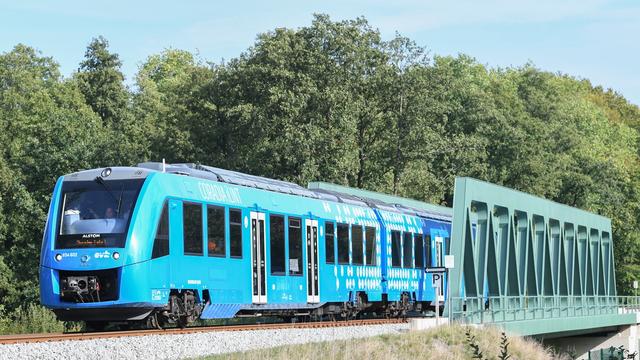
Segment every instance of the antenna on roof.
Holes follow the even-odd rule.
[[[165,158],[163,158],[162,161],[162,171],[163,173],[166,172],[166,167]]]

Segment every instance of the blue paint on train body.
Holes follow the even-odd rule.
[[[411,264],[400,267],[391,266],[391,231],[425,235],[428,240],[424,257],[433,266],[441,265],[450,233],[450,221],[425,218],[410,214],[288,194],[158,171],[150,171],[142,177],[122,246],[108,246],[108,242],[95,242],[71,239],[73,248],[57,244],[63,232],[62,219],[82,218],[82,210],[69,208],[65,185],[73,179],[67,176],[59,178],[55,186],[44,231],[40,265],[40,291],[42,305],[59,310],[58,315],[86,309],[139,308],[160,308],[166,306],[172,290],[194,289],[200,302],[207,296],[211,306],[219,306],[203,313],[227,317],[242,309],[317,307],[325,304],[353,301],[357,292],[365,292],[369,301],[381,301],[385,294],[388,301],[398,301],[403,293],[408,293],[414,301],[433,301],[435,297],[430,275]],[[61,276],[90,274],[100,270],[111,271],[115,284],[115,293],[110,300],[79,301],[61,296]],[[290,257],[289,237],[285,224],[284,249],[284,270],[273,274],[271,260],[277,257],[270,245],[271,216],[282,216],[287,224],[289,219],[301,219],[301,261]],[[252,221],[256,213],[264,215],[265,296],[261,304],[255,304],[252,259]],[[355,259],[362,259],[362,264],[354,264],[353,242],[348,242],[348,262],[340,250],[337,223],[361,227],[363,235],[375,228],[375,252],[370,251],[363,239],[364,254],[356,254]],[[202,255],[185,255],[184,204],[196,204],[201,207],[201,241]],[[208,206],[223,207],[225,215],[224,255],[212,256],[208,243],[209,225],[207,216]],[[306,242],[308,229],[307,221],[317,221],[318,283],[318,298],[309,298],[309,252]],[[240,210],[241,257],[231,257],[229,210]],[[152,258],[158,230],[164,207],[168,213],[168,255]],[[334,262],[328,264],[326,223],[333,223]],[[120,192],[106,181],[109,194],[122,197]],[[135,168],[119,168],[123,171],[140,171]],[[91,224],[100,220],[81,220]],[[80,235],[100,237],[89,233]]]

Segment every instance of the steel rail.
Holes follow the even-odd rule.
[[[8,344],[29,343],[80,340],[100,339],[124,337],[155,335],[171,335],[201,333],[208,332],[231,331],[267,330],[280,329],[303,328],[323,328],[353,326],[378,325],[400,323],[406,323],[407,319],[368,319],[364,320],[331,321],[313,322],[289,323],[256,324],[242,325],[225,325],[179,328],[134,330],[120,331],[94,332],[60,333],[30,334],[26,334],[6,335],[0,336],[0,344]]]

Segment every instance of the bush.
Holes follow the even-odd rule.
[[[53,312],[37,304],[30,304],[19,308],[12,314],[5,314],[0,310],[0,334],[46,333],[72,331],[77,331],[81,330],[81,324],[73,322],[66,323],[57,320]]]

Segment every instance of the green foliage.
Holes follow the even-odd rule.
[[[508,349],[509,343],[508,339],[504,331],[501,334],[500,347],[499,360],[507,360],[511,358],[511,356]]]
[[[51,192],[58,176],[81,169],[112,165],[128,165],[143,161],[197,162],[301,183],[320,180],[385,192],[451,206],[455,176],[472,176],[612,217],[619,294],[632,294],[631,282],[640,276],[640,133],[640,108],[613,91],[592,86],[588,81],[542,71],[531,64],[503,69],[490,69],[468,56],[433,56],[409,39],[399,35],[387,41],[363,18],[335,22],[325,15],[316,15],[310,25],[296,29],[278,29],[258,35],[255,44],[227,63],[210,64],[188,52],[171,48],[148,57],[138,70],[133,91],[125,86],[118,55],[110,52],[107,40],[101,37],[91,40],[79,69],[70,79],[61,78],[56,61],[21,43],[0,56],[0,302],[7,314],[37,300],[38,250]]]
[[[0,334],[14,334],[37,333],[45,333],[69,331],[79,331],[81,328],[78,323],[65,323],[57,320],[51,311],[39,305],[33,304],[19,307],[11,316],[2,316],[2,312],[0,312]]]
[[[471,333],[471,331],[470,327],[465,328],[465,333],[467,344],[468,345],[472,352],[472,358],[475,359],[484,359],[484,356],[477,341],[476,336]]]
[[[103,36],[93,39],[86,49],[85,58],[81,63],[76,78],[79,88],[86,100],[96,114],[104,121],[108,123],[114,123],[122,120],[127,110],[127,103],[129,95],[123,83],[124,77],[120,70],[121,63],[117,54],[110,53],[108,49],[108,42]]]
[[[617,348],[612,346],[607,349],[604,353],[606,357],[607,360],[615,360],[622,359],[626,358],[625,353],[628,353],[628,350],[625,350],[624,346],[622,345],[618,347]]]

